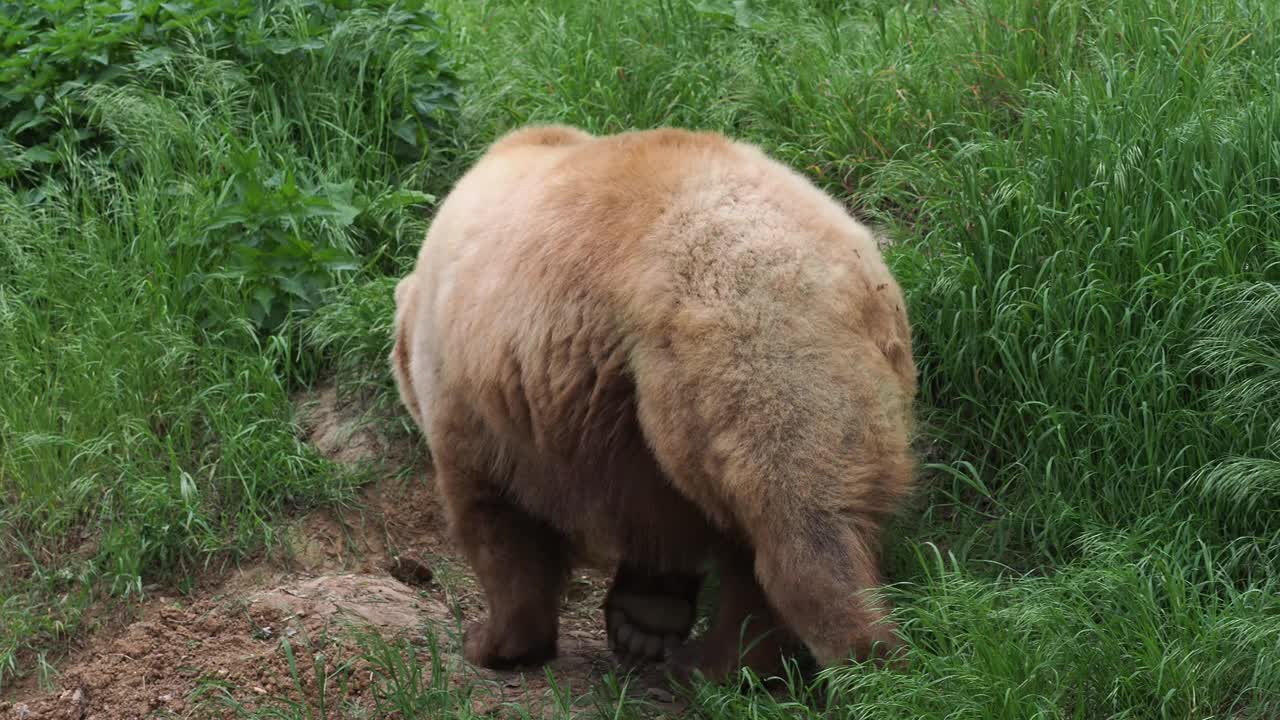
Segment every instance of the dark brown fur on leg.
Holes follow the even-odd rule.
[[[869,518],[811,511],[808,515],[793,515],[804,519],[800,524],[776,527],[757,543],[756,572],[772,606],[813,651],[818,661],[825,666],[841,663],[851,655],[859,661],[888,658],[901,644],[895,633],[896,627],[887,620],[888,607],[869,595],[879,584],[875,540],[879,525]]]
[[[498,502],[471,503],[456,513],[455,518],[464,553],[478,576],[486,597],[489,617],[467,628],[464,653],[467,662],[498,670],[544,663],[557,655],[559,601],[568,575],[568,553],[563,540],[557,532],[513,506]]]
[[[618,569],[604,605],[609,646],[617,655],[627,660],[658,661],[681,646],[690,634],[696,617],[698,595],[702,582],[701,575],[689,573],[658,573],[624,562]]]
[[[720,585],[717,614],[709,630],[699,643],[685,648],[673,656],[671,670],[677,681],[687,682],[695,672],[712,682],[722,682],[736,675],[741,668],[749,667],[759,676],[766,679],[782,672],[785,658],[803,649],[799,640],[780,620],[768,601],[753,572],[750,552],[741,548],[725,548],[717,555]]]

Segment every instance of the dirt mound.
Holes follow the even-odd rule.
[[[313,391],[299,394],[294,399],[298,421],[305,434],[307,441],[323,455],[336,462],[347,464],[374,462],[384,459],[390,462],[404,461],[407,449],[403,443],[396,444],[378,429],[377,424],[388,419],[369,412],[370,404],[363,393],[340,393],[336,385],[327,384]]]
[[[451,612],[445,603],[430,597],[421,597],[406,585],[391,577],[365,574],[321,575],[282,585],[252,595],[248,601],[250,605],[271,610],[313,633],[329,629],[331,625],[348,623],[395,632],[411,631],[429,619],[444,623],[451,619]]]
[[[312,513],[285,528],[284,550],[181,601],[154,599],[138,608],[133,622],[94,635],[60,667],[59,690],[49,693],[22,691],[10,703],[0,702],[0,718],[98,720],[151,717],[233,717],[235,704],[249,709],[284,698],[318,707],[317,697],[337,692],[338,682],[316,683],[312,651],[322,652],[325,677],[342,679],[342,697],[331,697],[327,707],[370,706],[369,688],[375,675],[350,630],[370,627],[386,639],[435,637],[437,658],[421,657],[427,668],[433,659],[449,670],[451,686],[466,689],[472,712],[503,716],[506,704],[519,704],[528,716],[563,716],[563,693],[578,695],[599,684],[602,674],[620,670],[608,651],[599,610],[608,578],[593,571],[574,576],[561,614],[561,656],[548,666],[555,678],[553,685],[541,668],[524,673],[498,673],[470,667],[461,659],[458,630],[483,613],[483,596],[448,537],[443,514],[432,487],[424,449],[411,439],[387,434],[358,398],[345,398],[331,386],[296,397],[301,427],[308,441],[331,460],[370,469],[380,479],[366,487],[356,507]],[[631,680],[631,692],[659,701],[668,699],[655,672]],[[284,643],[295,655],[301,685],[291,675]],[[670,712],[679,707],[660,702]]]

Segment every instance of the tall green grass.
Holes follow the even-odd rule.
[[[927,482],[915,514],[903,520],[889,566],[914,669],[905,675],[846,670],[829,674],[839,715],[853,717],[1268,717],[1280,711],[1280,444],[1280,305],[1280,52],[1276,4],[1143,2],[819,3],[757,2],[452,3],[446,7],[457,29],[474,98],[463,114],[482,139],[526,121],[567,121],[600,132],[668,124],[718,129],[759,143],[830,190],[893,241],[889,259],[908,292],[922,373]],[[760,697],[710,693],[701,706],[710,715],[790,716],[796,711]]]
[[[886,254],[909,296],[922,377],[923,493],[895,530],[887,567],[910,655],[905,673],[837,668],[801,694],[808,702],[701,687],[690,712],[698,717],[997,718],[1269,718],[1280,714],[1280,48],[1280,4],[1166,0],[919,2],[813,0],[472,1],[439,3],[466,90],[457,129],[440,128],[459,150],[423,163],[397,159],[381,110],[405,76],[360,83],[352,55],[303,63],[306,82],[253,84],[194,37],[160,77],[86,96],[98,125],[121,139],[110,157],[67,156],[68,176],[37,191],[0,189],[0,383],[0,481],[0,527],[22,570],[0,612],[0,643],[31,644],[77,609],[104,578],[124,588],[165,567],[181,574],[215,550],[260,541],[281,509],[342,498],[351,484],[315,461],[287,430],[286,384],[326,363],[389,393],[383,372],[392,277],[410,262],[427,216],[412,191],[439,192],[495,135],[524,122],[567,122],[598,132],[665,125],[718,129],[758,143],[826,188],[893,241]],[[219,277],[193,287],[182,280],[206,271],[201,229],[239,185],[205,180],[240,151],[223,136],[251,145],[267,168],[296,170],[318,197],[361,210],[350,224],[308,215],[310,233],[357,259],[360,270],[338,272],[302,331],[293,319],[261,339],[241,286]],[[425,687],[395,694],[405,713],[467,715]],[[376,57],[400,57],[376,32],[363,33]]]

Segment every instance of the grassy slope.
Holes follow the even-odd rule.
[[[600,131],[668,124],[720,129],[753,140],[809,174],[899,241],[890,257],[910,296],[923,373],[932,465],[918,514],[905,520],[888,564],[913,666],[906,675],[837,670],[826,687],[842,717],[1271,717],[1280,711],[1280,238],[1280,56],[1276,3],[1142,2],[975,3],[601,1],[457,2],[443,4],[468,81],[461,142],[473,154],[498,132],[527,121],[563,121]],[[0,488],[21,498],[0,524],[37,570],[0,609],[6,622],[26,623],[83,574],[128,581],[226,545],[247,546],[267,532],[266,518],[295,501],[339,497],[346,481],[322,471],[277,425],[286,415],[281,356],[314,364],[320,344],[353,362],[381,362],[383,336],[351,327],[385,328],[386,263],[379,260],[294,347],[260,346],[232,323],[213,336],[193,325],[176,285],[188,260],[169,246],[211,194],[202,187],[175,199],[156,178],[198,176],[197,153],[140,152],[147,173],[86,171],[38,214],[0,193],[0,268],[0,372],[9,391],[0,395]],[[334,134],[313,171],[335,180],[379,177],[364,142]],[[705,716],[795,717],[807,713],[764,696],[708,691],[698,701]],[[79,565],[51,560],[73,547],[61,535],[86,525],[108,549]],[[420,227],[411,226],[362,255],[406,259]],[[317,80],[311,103],[353,92],[337,72]],[[235,110],[266,133],[272,109],[266,102]],[[185,506],[211,494],[194,527],[181,525]],[[267,134],[263,146],[292,152],[297,136]],[[147,120],[110,106],[122,133]],[[202,148],[203,135],[175,139]]]
[[[179,35],[127,70],[125,83],[93,86],[65,102],[66,123],[97,134],[92,146],[56,144],[57,164],[26,167],[21,155],[12,184],[0,183],[0,635],[0,690],[15,671],[45,670],[45,651],[57,648],[103,595],[135,596],[151,581],[174,582],[263,546],[281,513],[348,498],[360,478],[338,472],[297,439],[291,423],[290,388],[315,377],[324,349],[389,345],[385,325],[362,321],[363,338],[307,332],[293,320],[265,335],[254,327],[247,301],[258,289],[280,302],[282,285],[273,277],[235,277],[237,241],[255,237],[264,251],[289,218],[298,221],[300,234],[280,246],[352,252],[364,261],[354,280],[396,272],[396,257],[410,256],[425,230],[427,166],[398,160],[394,123],[404,90],[430,79],[432,56],[407,45],[422,17],[376,7],[344,14],[339,22],[317,20],[319,3],[306,1],[235,20],[246,48],[229,55],[227,35],[208,30]],[[266,274],[280,261],[280,276],[304,282],[317,265],[273,257],[248,268]],[[264,50],[264,42],[311,42],[308,53]],[[210,0],[201,6],[211,11],[250,4]],[[287,178],[318,191],[290,196]],[[359,315],[353,291],[340,309]],[[361,210],[354,223],[340,211],[346,204]]]

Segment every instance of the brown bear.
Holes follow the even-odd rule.
[[[466,630],[465,659],[493,669],[540,663],[557,654],[558,607],[570,568],[585,553],[617,562],[604,614],[610,646],[626,659],[668,660],[673,670],[723,678],[745,664],[763,674],[777,671],[783,653],[806,646],[823,666],[898,646],[877,589],[878,531],[912,488],[913,464],[909,444],[916,375],[904,298],[869,231],[817,187],[752,146],[711,133],[664,129],[597,137],[565,126],[521,128],[496,142],[443,201],[412,271],[396,288],[396,336],[391,362],[403,402],[428,440],[450,526],[484,589],[489,616]],[[720,575],[720,602],[702,643],[687,644],[703,573],[711,561]]]

